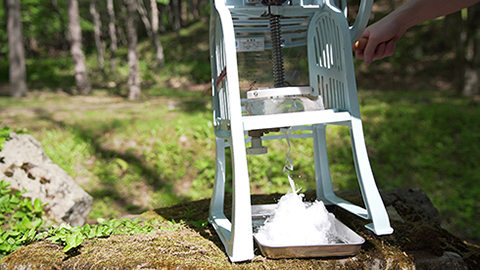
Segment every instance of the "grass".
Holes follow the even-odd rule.
[[[470,99],[453,98],[435,93],[417,93],[413,95],[394,93],[385,93],[365,92],[363,109],[370,148],[373,170],[381,186],[387,189],[398,187],[409,187],[414,186],[421,187],[430,197],[435,206],[440,210],[445,225],[454,232],[474,236],[477,240],[480,235],[476,231],[477,226],[476,222],[480,217],[478,197],[480,190],[473,184],[480,180],[480,164],[477,158],[480,154],[480,129],[478,122],[480,107]],[[368,124],[373,121],[373,125]]]
[[[132,103],[99,90],[89,97],[67,96],[60,98],[54,93],[37,92],[20,101],[4,97],[0,99],[2,111],[10,111],[10,118],[2,121],[13,129],[25,129],[42,143],[47,154],[81,184],[84,189],[94,197],[94,205],[88,218],[112,217],[209,197],[213,186],[215,156],[210,97],[200,92],[189,92],[183,98],[176,96],[177,91],[163,88],[146,91],[159,94],[149,96],[144,101]],[[442,215],[443,225],[454,233],[476,240],[480,239],[476,222],[480,218],[479,203],[480,189],[474,184],[480,180],[480,163],[476,157],[480,156],[480,127],[475,124],[480,115],[480,108],[468,99],[447,97],[429,92],[421,93],[383,92],[363,90],[359,93],[370,160],[378,186],[383,189],[402,187],[420,187],[427,193]],[[251,186],[254,193],[286,192],[289,188],[287,177],[282,171],[288,144],[284,141],[269,143],[269,155],[249,157]],[[348,128],[329,127],[327,131],[329,142],[329,156],[335,189],[346,190],[357,188],[351,153]],[[299,187],[305,190],[314,187],[314,174],[311,142],[304,144],[297,140],[292,140],[292,157],[295,167],[293,174]],[[169,109],[169,103],[176,106]]]

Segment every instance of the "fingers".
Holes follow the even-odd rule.
[[[391,40],[386,44],[386,48],[385,55],[384,57],[389,56],[393,56],[396,48],[396,45],[394,41],[392,40]]]
[[[362,60],[364,60],[364,50],[356,50],[355,53],[356,58]]]
[[[385,57],[386,47],[386,43],[380,43],[377,47],[375,51],[373,56],[372,61],[375,61],[381,59]]]
[[[374,61],[379,60],[383,58],[391,56],[394,54],[396,46],[394,41],[390,40],[387,42],[383,42],[376,44],[370,40],[366,45],[364,50],[355,50],[357,59],[364,60],[364,65],[368,66]]]
[[[377,46],[380,44],[373,38],[369,38],[369,39],[365,47],[363,54],[363,59],[366,66],[370,65],[370,64],[374,59],[375,54],[377,49]]]

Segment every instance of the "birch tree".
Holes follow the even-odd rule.
[[[91,93],[91,86],[88,78],[84,55],[82,51],[82,45],[81,43],[82,39],[80,23],[79,17],[78,4],[77,0],[67,0],[67,6],[69,26],[71,51],[72,57],[74,62],[75,78],[77,88],[80,94],[85,95]]]
[[[7,29],[8,39],[9,61],[9,78],[12,96],[17,98],[26,96],[27,92],[26,79],[25,54],[23,39],[23,33],[21,17],[21,8],[19,0],[6,0],[5,5],[7,12]]]
[[[104,65],[104,47],[101,40],[101,23],[100,16],[97,9],[97,5],[95,0],[91,0],[90,3],[90,12],[92,16],[94,25],[94,38],[95,44],[97,51],[98,67],[102,74],[105,74]]]
[[[151,7],[151,11],[152,29],[154,42],[156,50],[156,58],[158,66],[163,66],[165,62],[163,48],[160,38],[159,33],[159,12],[157,2],[156,0],[150,0]]]
[[[138,11],[143,22],[148,35],[154,45],[156,53],[156,60],[158,66],[164,66],[164,57],[163,48],[160,40],[158,31],[159,29],[159,25],[158,14],[159,14],[156,0],[150,0],[150,11],[151,9],[150,18],[148,16],[148,11],[145,6],[143,0],[138,0],[138,6],[137,4]]]
[[[110,61],[110,71],[112,74],[115,70],[116,61],[117,39],[115,23],[115,16],[114,5],[113,0],[107,0],[107,8],[109,16],[109,25],[108,30],[109,28],[110,44],[110,50],[111,54]]]
[[[129,100],[139,100],[141,97],[141,90],[139,74],[139,66],[137,52],[137,0],[125,0],[127,7],[127,18],[126,23],[128,43],[128,57],[129,75],[128,80],[129,94],[128,96]]]

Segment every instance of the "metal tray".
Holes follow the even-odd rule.
[[[337,219],[335,219],[334,225],[338,233],[344,237],[342,239],[338,239],[338,243],[326,245],[313,245],[291,246],[268,246],[263,244],[254,237],[257,244],[262,254],[266,257],[275,259],[280,258],[300,258],[323,257],[349,256],[354,255],[360,250],[361,246],[366,240],[357,234]],[[252,205],[252,217],[254,230],[258,229],[273,212],[276,208],[276,204],[271,204],[267,205]]]

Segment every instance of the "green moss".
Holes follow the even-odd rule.
[[[179,267],[178,269],[226,269],[231,268],[231,264],[219,248],[203,238],[196,232],[184,226],[180,230],[174,231],[159,230],[156,234],[150,235],[139,234],[135,235],[115,235],[108,238],[85,240],[82,246],[65,254],[62,246],[45,241],[38,242],[21,248],[1,261],[2,269],[24,268],[25,269],[52,269],[56,267],[63,269],[135,269],[140,266],[146,269],[167,269]]]

